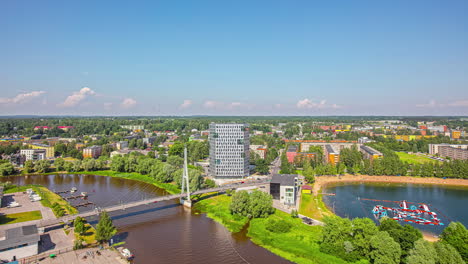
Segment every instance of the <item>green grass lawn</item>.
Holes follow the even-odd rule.
[[[96,238],[96,231],[90,224],[86,223],[85,226],[85,232],[83,235],[79,235],[75,233],[75,237],[79,239],[81,239],[89,245],[95,243],[96,241],[95,236]]]
[[[399,157],[401,160],[412,164],[420,164],[430,162],[435,162],[439,163],[440,161],[433,160],[427,157],[423,156],[419,156],[414,154],[410,154],[403,152],[395,152]]]
[[[220,223],[224,225],[229,231],[234,232],[238,232],[248,223],[248,218],[236,215],[231,215],[229,207],[231,201],[231,197],[224,195],[219,195],[211,198],[202,200],[194,204],[194,209],[203,213],[207,213],[207,216]]]
[[[326,216],[331,216],[334,214],[327,209],[322,199],[322,195],[320,193],[317,197],[312,194],[306,194],[302,193],[301,196],[299,211],[300,214],[310,217],[314,219],[321,220]]]
[[[39,220],[42,219],[42,215],[40,211],[39,210],[35,211],[25,212],[12,214],[2,215],[0,217],[0,225],[17,223],[35,220]]]

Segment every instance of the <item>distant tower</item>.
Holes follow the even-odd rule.
[[[211,123],[209,127],[210,159],[210,163],[209,172],[211,176],[221,179],[224,178],[243,178],[249,176],[250,173],[249,168],[249,143],[249,124],[219,124]]]
[[[181,203],[185,206],[191,207],[191,202],[189,184],[188,164],[187,161],[187,149],[188,148],[184,147],[184,165],[183,170],[182,183],[181,194],[185,194],[183,193],[186,192],[187,196],[185,200],[181,196]]]

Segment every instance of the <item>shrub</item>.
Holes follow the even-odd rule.
[[[271,232],[276,233],[285,233],[289,232],[292,226],[292,224],[283,220],[281,220],[269,219],[266,226],[266,229]]]

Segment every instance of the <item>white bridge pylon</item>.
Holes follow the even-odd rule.
[[[182,181],[181,186],[182,186],[181,190],[181,194],[184,194],[185,191],[187,195],[185,199],[183,198],[185,197],[181,197],[180,201],[184,206],[191,207],[191,200],[190,196],[189,179],[188,166],[187,157],[187,149],[185,145],[184,148],[184,162],[183,173],[181,181]]]

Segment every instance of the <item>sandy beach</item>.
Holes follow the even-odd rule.
[[[343,176],[317,176],[315,182],[313,186],[313,192],[316,196],[323,187],[330,183],[345,182],[372,182],[395,183],[403,183],[426,184],[449,185],[452,186],[468,186],[468,179],[455,179],[429,178],[416,177],[404,176],[380,176],[358,175],[345,175]]]

